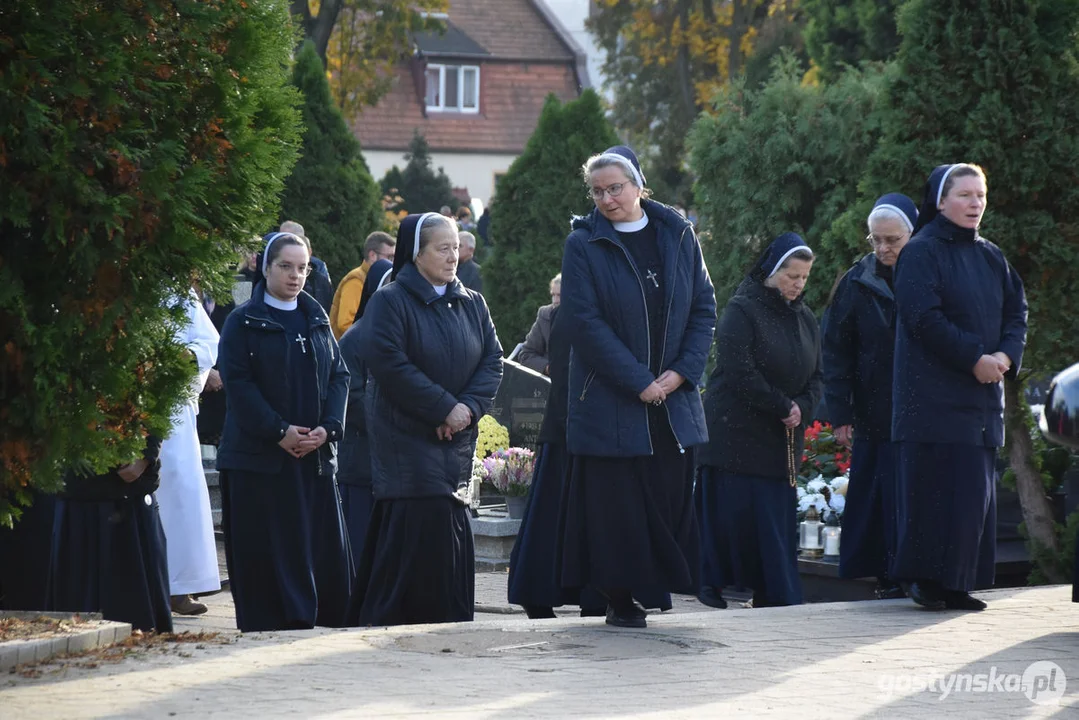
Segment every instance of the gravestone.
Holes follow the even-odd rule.
[[[503,375],[501,383],[488,414],[509,430],[510,446],[536,449],[550,387],[549,378],[511,360],[503,360]]]

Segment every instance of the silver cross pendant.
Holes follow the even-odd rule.
[[[298,334],[294,342],[300,343],[302,352],[306,355],[306,339],[302,335]]]
[[[646,277],[653,283],[655,288],[660,288],[658,281],[658,275],[652,270],[650,268],[646,274]]]

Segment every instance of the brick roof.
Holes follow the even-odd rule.
[[[352,123],[353,129],[364,148],[405,151],[416,130],[425,136],[434,151],[520,153],[534,130],[547,94],[554,92],[563,102],[576,98],[579,94],[573,62],[549,63],[501,62],[488,60],[480,63],[480,114],[425,113],[422,89],[418,89],[408,64],[400,67],[394,88],[373,108],[366,108]],[[422,79],[422,71],[415,74]]]
[[[578,97],[582,80],[577,47],[538,4],[543,0],[449,0],[447,32],[439,37],[417,35],[417,57],[397,69],[395,87],[373,108],[365,108],[351,124],[363,147],[371,149],[405,151],[416,130],[422,133],[434,151],[520,153],[534,130],[547,94],[554,93],[564,101]],[[423,83],[425,62],[443,62],[451,64],[475,64],[480,66],[480,106],[478,114],[426,112]]]
[[[543,13],[534,4],[543,0],[449,0],[448,16],[453,23],[497,58],[560,61],[573,61],[575,57],[571,49],[544,17]]]

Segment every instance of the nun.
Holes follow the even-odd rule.
[[[21,513],[11,529],[0,524],[0,610],[17,611],[37,611],[49,608],[49,567],[56,501],[55,495],[28,488],[31,503],[21,508]]]
[[[723,310],[716,329],[716,365],[708,381],[705,402],[710,440],[702,452],[695,501],[701,529],[702,578],[699,599],[711,607],[726,608],[721,589],[728,586],[753,590],[753,608],[801,604],[802,592],[797,566],[797,476],[804,445],[804,431],[822,394],[819,328],[814,314],[802,299],[815,256],[799,235],[785,232],[772,242]]]
[[[893,438],[897,445],[897,545],[890,575],[905,584],[909,596],[918,604],[933,609],[983,610],[987,605],[969,594],[974,588],[991,586],[994,580],[996,532],[996,453],[1003,443],[1003,380],[1017,377],[1026,341],[1027,309],[1023,283],[998,247],[977,233],[987,204],[987,184],[982,168],[962,163],[936,167],[929,178],[914,236],[901,255],[895,271],[895,294],[898,313],[893,386]]]
[[[217,461],[221,476],[226,555],[238,627],[242,632],[342,626],[354,573],[336,481],[336,447],[343,431],[349,376],[324,309],[302,289],[311,270],[309,250],[300,238],[286,232],[271,234],[261,259],[265,282],[255,286],[250,299],[227,318],[220,341],[219,366],[226,393],[226,419]]]
[[[569,360],[571,344],[565,315],[560,315],[560,305],[551,305],[549,332],[545,344],[545,367],[552,381],[538,439],[534,472],[518,534],[510,556],[508,579],[508,599],[510,603],[522,606],[530,619],[547,619],[556,617],[553,607],[576,604],[581,606],[581,616],[605,616],[607,602],[592,587],[580,591],[561,587],[557,572],[558,565],[552,550],[558,543],[558,529],[566,472],[566,419]],[[633,594],[643,607],[669,610],[672,606],[669,592],[638,590]]]
[[[843,541],[840,547],[839,575],[844,578],[876,577],[876,596],[884,600],[905,596],[899,585],[888,577],[888,568],[894,554],[895,516],[894,452],[891,440],[892,392],[895,328],[895,305],[893,271],[900,253],[909,240],[919,213],[913,200],[896,192],[879,197],[867,219],[869,233],[867,240],[872,250],[841,278],[825,316],[822,345],[825,404],[837,441],[853,450],[843,521]]]
[[[372,462],[365,410],[365,399],[368,373],[364,360],[359,328],[370,299],[388,278],[393,265],[389,260],[379,259],[368,268],[366,279],[360,294],[359,303],[349,327],[342,335],[339,342],[341,354],[348,369],[350,378],[345,428],[340,447],[337,478],[352,557],[357,561],[361,555],[374,501],[372,490]]]
[[[163,633],[173,631],[170,603],[170,585],[165,536],[155,495],[160,479],[160,440],[150,436],[140,459],[97,476],[68,472],[64,488],[57,499],[49,570],[49,609],[67,612],[100,612],[105,620],[129,623],[138,631]]]
[[[366,390],[367,429],[372,457],[372,486],[375,502],[357,571],[348,623],[363,626],[470,621],[474,612],[474,550],[470,521],[468,492],[477,437],[477,424],[492,403],[502,377],[502,353],[484,297],[464,287],[456,276],[459,248],[458,228],[452,220],[436,213],[406,216],[398,231],[391,282],[375,293],[366,307],[357,338],[369,375]]]
[[[618,145],[588,159],[581,171],[596,207],[586,216],[573,218],[563,257],[562,307],[572,339],[568,375],[567,433],[568,471],[561,515],[560,581],[563,587],[578,590],[592,586],[607,600],[606,623],[615,627],[645,628],[647,612],[632,596],[632,590],[693,593],[698,583],[698,537],[692,497],[696,447],[708,440],[698,384],[703,377],[715,321],[714,291],[693,226],[671,207],[650,200],[638,159],[630,148]]]

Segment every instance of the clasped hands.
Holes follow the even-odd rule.
[[[662,404],[667,398],[671,394],[679,388],[685,381],[681,375],[672,370],[668,370],[663,373],[640,393],[639,397],[642,402],[652,404],[657,406]]]
[[[328,436],[327,431],[321,426],[312,429],[300,426],[290,425],[285,435],[278,443],[280,447],[294,457],[301,458],[325,444]]]
[[[1004,379],[1004,374],[1010,369],[1012,364],[1010,358],[1004,353],[999,351],[989,355],[982,355],[977,362],[973,369],[973,373],[980,383],[987,384],[1002,382]]]
[[[436,433],[440,440],[452,440],[453,435],[467,428],[472,422],[472,414],[468,407],[461,403],[457,403],[447,417],[444,423],[437,428]]]

